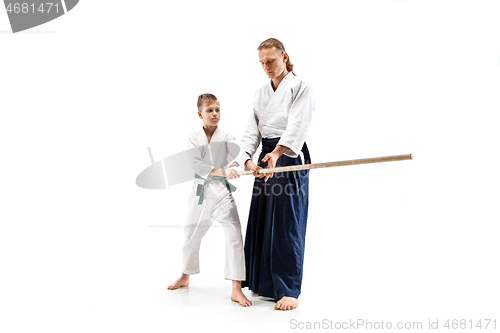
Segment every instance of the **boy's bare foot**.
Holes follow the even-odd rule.
[[[187,287],[189,284],[189,279],[190,275],[182,273],[181,277],[178,279],[172,284],[168,286],[168,290],[174,290],[179,288],[180,287]]]
[[[232,290],[231,299],[232,301],[237,302],[243,307],[247,307],[252,305],[252,302],[248,300],[241,290],[241,281],[239,281],[233,280]]]
[[[298,305],[298,299],[291,297],[284,296],[278,301],[274,308],[276,309],[274,310],[283,310],[283,311],[295,309]]]
[[[231,295],[231,300],[235,302],[238,302],[241,306],[245,307],[253,305],[252,304],[252,302],[246,298],[246,296],[242,293],[241,289],[240,291],[234,291],[234,289]]]

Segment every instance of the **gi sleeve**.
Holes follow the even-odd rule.
[[[258,127],[258,119],[254,103],[254,108],[248,119],[241,141],[240,145],[244,152],[249,153],[251,158],[254,155],[261,141],[261,134]]]
[[[207,163],[203,157],[205,146],[198,146],[196,138],[193,134],[188,139],[187,143],[190,161],[193,169],[200,177],[207,179],[208,176],[214,168],[213,166]]]
[[[236,139],[232,134],[228,133],[227,133],[226,137],[226,141],[239,147],[239,151],[237,155],[234,159],[244,170],[250,170],[245,166],[245,162],[250,158],[246,152],[239,146]]]
[[[286,128],[277,144],[290,148],[285,153],[288,157],[296,158],[300,152],[306,139],[312,116],[315,104],[315,99],[311,88],[306,84],[302,83],[298,93],[290,108]]]

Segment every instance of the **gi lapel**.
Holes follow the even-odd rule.
[[[225,133],[218,129],[218,126],[213,134],[210,145],[211,160],[213,168],[218,168],[223,169],[227,168],[228,151],[227,144],[226,140],[224,139]]]
[[[290,71],[280,83],[276,91],[273,91],[270,82],[268,88],[271,92],[271,98],[266,107],[262,115],[259,120],[258,129],[261,134],[263,127],[266,122],[270,112],[283,100],[284,95],[294,80],[293,74]]]
[[[212,135],[210,142],[210,143],[209,143],[205,133],[204,133],[205,135],[206,147],[210,162],[212,166],[213,168],[214,166],[214,160],[212,154],[211,142],[216,142],[219,130],[218,132],[218,127],[217,127]]]

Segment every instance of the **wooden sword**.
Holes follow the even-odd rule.
[[[404,154],[402,155],[397,155],[369,158],[338,161],[320,163],[316,163],[299,165],[279,167],[274,168],[262,169],[258,170],[258,172],[264,174],[268,173],[272,173],[292,171],[315,169],[333,167],[375,163],[398,161],[409,160],[413,159],[413,154]],[[238,171],[239,175],[251,175],[254,173],[251,171]]]

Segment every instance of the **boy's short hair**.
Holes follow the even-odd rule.
[[[200,110],[201,112],[202,107],[204,102],[217,101],[218,101],[217,97],[216,96],[212,94],[206,93],[207,94],[203,94],[198,97],[197,106],[199,111]]]

